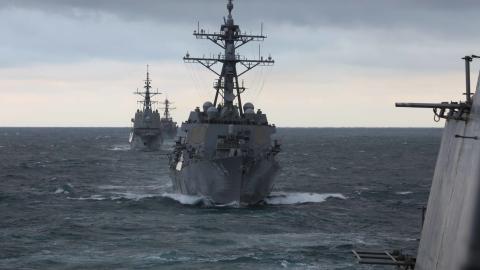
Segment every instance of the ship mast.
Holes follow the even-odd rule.
[[[140,101],[138,102],[143,103],[143,111],[151,111],[152,109],[152,104],[156,102],[151,100],[153,96],[161,94],[157,91],[159,90],[152,92],[151,89],[151,80],[149,76],[149,65],[147,65],[147,70],[145,83],[144,87],[145,91],[143,92],[139,92],[137,88],[137,91],[133,93],[141,96],[144,97],[144,101]]]
[[[239,113],[243,117],[241,95],[246,89],[244,86],[239,84],[239,77],[257,66],[264,66],[273,65],[274,61],[271,56],[265,58],[259,54],[259,59],[249,59],[236,53],[236,50],[240,47],[251,41],[262,41],[267,37],[262,33],[259,35],[251,35],[241,32],[239,26],[234,24],[232,15],[233,5],[232,0],[228,0],[227,7],[228,15],[221,27],[220,32],[208,33],[199,27],[193,34],[197,39],[207,39],[219,46],[224,50],[223,56],[221,53],[216,56],[206,57],[191,57],[188,52],[183,59],[187,63],[199,63],[217,75],[218,77],[214,83],[214,88],[216,91],[213,105],[217,106],[219,95],[223,97],[223,105],[222,118],[233,118]],[[222,65],[221,71],[214,70],[214,66],[219,63],[223,64]],[[237,98],[238,108],[232,103]],[[242,70],[237,70],[238,63]]]
[[[170,120],[171,119],[170,110],[176,109],[174,107],[170,107],[170,105],[173,103],[169,101],[167,97],[163,103],[161,103],[165,106],[163,107],[164,109],[164,119],[166,119]]]

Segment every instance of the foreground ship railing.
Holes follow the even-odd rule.
[[[418,255],[418,261],[415,257],[404,254],[397,250],[392,252],[382,251],[364,251],[352,250],[359,264],[386,265],[390,265],[404,270],[417,268],[424,269],[461,269],[459,268],[450,268],[444,264],[439,267],[431,268],[431,264],[438,265],[440,260],[445,261],[445,259],[437,257],[434,259],[425,254],[434,254],[441,249],[434,245],[437,244],[432,236],[440,233],[454,235],[455,229],[445,232],[443,225],[438,223],[439,218],[435,219],[438,216],[447,216],[452,214],[447,210],[442,208],[438,211],[438,201],[442,202],[442,198],[439,198],[439,194],[444,194],[447,190],[455,188],[455,184],[444,184],[462,180],[462,185],[467,183],[468,174],[457,173],[458,166],[465,156],[473,156],[472,152],[463,152],[456,150],[457,144],[449,144],[450,137],[444,137],[451,134],[455,138],[471,139],[478,140],[479,136],[468,136],[456,134],[456,132],[470,128],[474,135],[479,134],[472,126],[478,125],[476,118],[472,118],[472,110],[473,104],[470,77],[470,65],[474,58],[480,58],[480,56],[472,55],[461,58],[465,61],[465,73],[466,89],[464,94],[467,98],[463,101],[457,102],[425,103],[395,103],[396,107],[425,108],[433,109],[434,115],[434,120],[438,121],[442,118],[447,120],[442,143],[435,170],[435,174],[432,186],[430,190],[429,206],[433,207],[434,217],[431,216],[429,223],[424,224],[426,212],[426,208],[422,207],[422,234]],[[464,125],[457,125],[455,121],[464,121]],[[465,147],[469,143],[463,142],[459,147]],[[431,205],[432,195],[436,204]],[[480,78],[477,84],[477,92],[480,86]],[[432,251],[431,246],[435,246],[436,251]],[[457,160],[454,162],[445,161],[452,159]],[[460,268],[463,269],[480,269],[478,268]],[[453,265],[458,262],[449,263],[448,265]],[[478,180],[474,177],[471,177],[474,181]],[[455,169],[455,173],[449,172]],[[448,204],[453,204],[449,200]],[[463,202],[456,205],[462,205]],[[461,193],[459,190],[457,195]]]
[[[357,259],[359,264],[380,265],[387,265],[396,266],[400,268],[405,270],[414,269],[415,263],[415,258],[411,256],[403,254],[400,250],[395,250],[391,252],[387,251],[360,251],[352,250],[352,254],[353,253]]]
[[[464,94],[466,97],[466,101],[460,102],[452,102],[430,103],[396,103],[395,106],[398,107],[423,108],[429,108],[433,109],[434,115],[434,119],[437,123],[441,118],[445,119],[466,120],[465,115],[469,113],[472,105],[471,93],[470,70],[470,64],[474,58],[480,58],[480,56],[474,55],[466,56],[462,58],[465,62],[466,91]]]

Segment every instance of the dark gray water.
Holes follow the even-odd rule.
[[[172,193],[167,167],[168,144],[159,152],[139,152],[127,150],[128,129],[93,128],[89,129],[0,128],[0,269],[393,269],[388,267],[358,266],[349,251],[353,248],[403,248],[413,253],[418,243],[421,219],[420,207],[425,206],[441,136],[441,129],[279,129],[284,151],[278,156],[282,169],[278,176],[274,192],[266,205],[254,207],[214,207],[207,205],[201,198],[181,196]]]

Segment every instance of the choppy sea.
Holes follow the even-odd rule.
[[[173,143],[166,143],[159,152],[130,151],[127,143],[129,130],[125,128],[0,128],[0,269],[395,269],[391,267],[357,265],[351,253],[351,249],[403,249],[406,253],[415,254],[421,227],[421,207],[426,204],[441,136],[441,129],[359,129],[355,128],[279,129],[278,134],[283,146],[278,158],[281,167],[274,190],[263,205],[246,207],[236,205],[214,206],[201,197],[179,195],[173,193],[168,173],[167,156]]]

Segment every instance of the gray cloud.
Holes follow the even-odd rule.
[[[272,53],[277,62],[274,68],[273,79],[268,82],[276,92],[276,99],[266,98],[262,103],[270,106],[270,112],[278,112],[277,119],[286,118],[284,124],[319,125],[324,118],[313,119],[318,115],[318,107],[336,114],[328,121],[358,125],[355,119],[370,114],[378,126],[383,123],[409,125],[407,118],[401,118],[390,109],[394,96],[402,100],[402,94],[425,96],[444,93],[449,98],[463,86],[461,57],[466,54],[479,53],[480,38],[476,33],[480,20],[478,14],[480,4],[475,1],[362,0],[235,0],[234,17],[244,30],[258,31],[262,21],[269,36],[263,46],[263,51]],[[188,49],[193,56],[218,52],[218,48],[204,40],[198,42],[191,34],[198,19],[209,31],[217,30],[226,11],[225,0],[58,0],[0,0],[0,63],[2,88],[31,93],[40,92],[55,101],[56,93],[64,93],[65,100],[72,100],[72,88],[81,93],[85,87],[97,96],[96,88],[112,88],[100,101],[119,94],[118,89],[128,88],[125,83],[131,81],[131,86],[137,86],[144,69],[128,80],[119,81],[127,74],[149,62],[164,68],[157,78],[164,78],[161,85],[178,93],[177,100],[185,101],[189,88],[187,71],[182,73],[181,58]],[[50,100],[38,101],[35,95],[29,101],[39,105],[24,117],[29,120],[33,114],[39,123],[51,118],[44,114],[35,114],[50,104]],[[301,116],[282,114],[286,104],[305,107]],[[253,89],[263,84],[261,71],[258,80],[247,78],[246,84]],[[257,46],[245,47],[240,52],[248,55],[256,55]],[[338,114],[337,104],[331,101],[346,102],[344,114]],[[65,76],[75,78],[75,82],[64,80],[65,86],[55,82]],[[21,106],[5,107],[4,117]],[[124,106],[118,106],[112,115],[126,113]],[[210,90],[211,80],[203,75],[205,88]],[[291,100],[292,90],[302,93],[298,98]],[[83,111],[75,117],[90,121]],[[95,108],[100,115],[105,108],[102,103]],[[105,82],[94,81],[94,74],[99,74]],[[425,123],[430,124],[430,112],[425,112]],[[188,113],[190,105],[181,112],[182,117]],[[33,75],[44,79],[28,81]],[[9,99],[23,104],[15,95]],[[298,124],[298,118],[307,121]]]
[[[458,32],[465,32],[475,27],[474,22],[478,22],[478,12],[480,5],[479,1],[450,1],[446,0],[430,1],[402,0],[345,0],[341,1],[335,0],[320,1],[316,0],[236,0],[235,11],[240,18],[270,21],[277,23],[288,23],[304,25],[333,25],[337,27],[359,27],[363,26],[376,27],[391,27],[395,26],[410,27],[436,27],[448,30],[460,25],[464,27]],[[2,0],[0,4],[0,8],[14,7],[41,10],[47,12],[63,13],[67,16],[80,16],[81,11],[93,13],[100,12],[106,12],[118,15],[125,19],[140,20],[153,20],[161,22],[188,22],[194,19],[200,19],[209,22],[217,22],[220,16],[226,13],[224,0],[180,0],[176,1],[166,0],[68,0]]]
[[[293,62],[299,58],[303,61],[309,61],[313,56],[326,62],[334,61],[338,64],[386,67],[393,65],[393,67],[446,68],[438,58],[458,58],[463,54],[474,53],[480,38],[474,34],[480,22],[478,14],[479,1],[349,0],[340,1],[336,0],[319,1],[315,0],[236,0],[233,14],[244,30],[259,30],[260,21],[265,23],[265,29],[271,38],[265,45],[266,51],[270,51],[278,57],[291,57]],[[144,61],[150,58],[179,59],[186,50],[202,52],[214,51],[203,42],[195,42],[190,34],[198,19],[209,30],[217,30],[222,17],[226,12],[224,0],[181,0],[175,1],[141,0],[2,0],[0,4],[0,12],[8,16],[2,16],[0,29],[6,41],[0,48],[2,65],[24,64],[31,62],[64,62],[95,58],[115,59],[130,61]],[[299,66],[290,64],[294,69]]]

